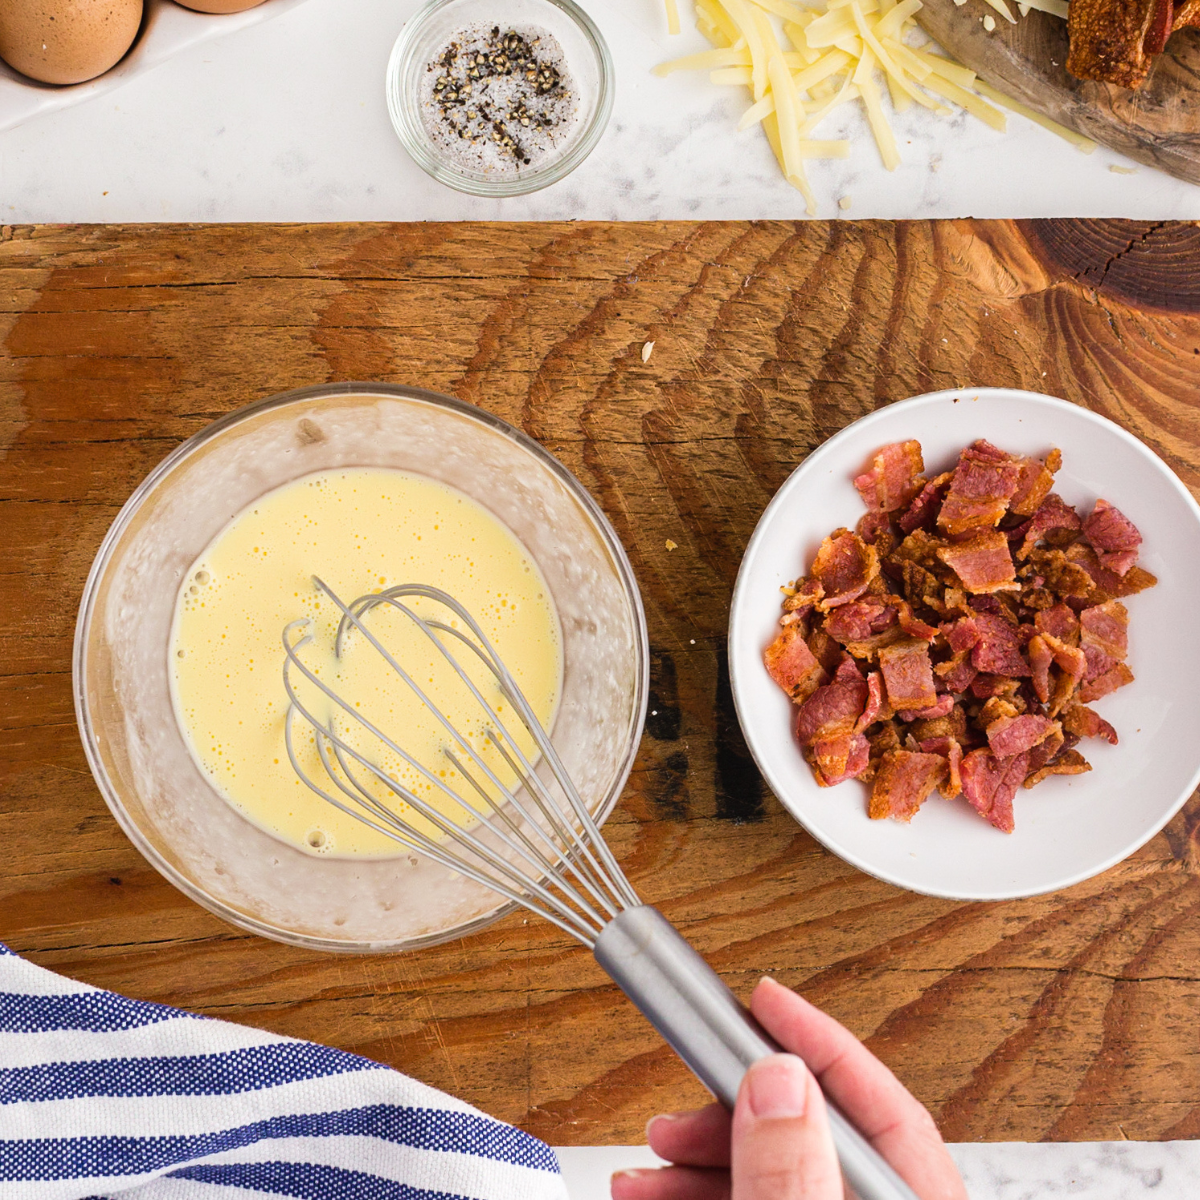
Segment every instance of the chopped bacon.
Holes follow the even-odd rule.
[[[957,654],[968,651],[980,642],[981,632],[973,616],[961,618],[950,625],[943,626],[942,630],[952,651]]]
[[[1062,641],[1073,645],[1077,642],[1079,631],[1079,620],[1075,613],[1066,605],[1061,603],[1037,613],[1034,619],[1034,624],[1039,633],[1052,635]]]
[[[1079,615],[1080,643],[1086,654],[1093,649],[1110,662],[1124,660],[1127,653],[1128,611],[1118,600],[1111,600],[1103,604],[1084,609]]]
[[[856,531],[865,543],[876,546],[883,538],[892,538],[890,516],[887,512],[872,510],[866,513],[861,517],[856,526]]]
[[[972,651],[972,663],[981,672],[1016,677],[1031,676],[1031,669],[1021,652],[1021,640],[1016,630],[1001,617],[987,613],[978,613],[972,619],[980,636]]]
[[[1085,704],[1098,700],[1134,680],[1134,675],[1125,663],[1119,662],[1106,672],[1084,682],[1078,689],[1078,698]]]
[[[1082,704],[1075,704],[1064,709],[1061,715],[1063,730],[1079,737],[1101,737],[1112,745],[1117,745],[1119,740],[1115,728],[1091,709]]]
[[[960,694],[970,686],[978,672],[971,662],[969,650],[956,654],[949,660],[935,665],[933,669],[943,686],[951,693]]]
[[[929,754],[898,749],[890,751],[883,756],[873,784],[868,814],[873,820],[888,817],[907,823],[941,781],[948,773],[948,761],[939,754]]]
[[[1085,594],[1091,604],[1111,598],[1124,598],[1154,586],[1157,582],[1156,576],[1135,565],[1122,576],[1102,564],[1094,550],[1087,544],[1076,542],[1066,549],[1066,558],[1087,575],[1092,585],[1092,591]]]
[[[882,678],[879,672],[873,671],[867,674],[868,693],[864,709],[855,725],[854,732],[863,734],[878,721],[889,719],[892,715],[892,710],[884,695]]]
[[[914,615],[911,605],[906,601],[897,601],[900,628],[906,635],[931,643],[937,636],[939,631],[937,627],[920,620]]]
[[[858,535],[842,530],[824,539],[814,560],[812,574],[821,584],[824,590],[824,597],[817,601],[817,609],[824,611],[848,603],[863,595],[871,581],[879,572],[878,554],[873,546],[868,546]]]
[[[1051,775],[1073,775],[1089,772],[1092,768],[1083,755],[1074,749],[1064,750],[1061,755],[1027,775],[1023,785],[1027,789],[1035,786]]]
[[[1091,514],[1083,520],[1082,527],[1084,536],[1097,553],[1102,566],[1120,576],[1126,575],[1136,562],[1142,538],[1136,527],[1119,510],[1103,499],[1098,499]]]
[[[979,749],[970,752],[963,757],[960,769],[964,796],[975,810],[1001,832],[1010,833],[1014,830],[1013,800],[1027,773],[1029,755],[1027,751],[1011,758],[999,759],[989,750]]]
[[[909,721],[940,718],[948,715],[953,709],[955,705],[955,696],[947,692],[941,694],[933,705],[923,709],[907,711],[901,714],[903,720]]]
[[[920,640],[910,639],[892,645],[879,651],[879,662],[889,703],[897,711],[925,709],[937,703],[937,698],[927,644]]]
[[[853,732],[819,740],[813,747],[813,756],[817,769],[817,778],[819,786],[833,786],[848,779],[859,777],[868,768],[870,747],[867,738],[860,733]]]
[[[937,517],[953,477],[953,472],[947,472],[928,481],[906,510],[897,517],[897,524],[906,534],[914,532],[917,528],[932,529],[936,523]]]
[[[1009,503],[1009,512],[1015,515],[1028,517],[1035,514],[1053,485],[1054,475],[1045,462],[1032,457],[1026,457],[1018,460],[1020,471],[1016,487]]]
[[[854,484],[868,508],[890,513],[904,506],[922,487],[925,481],[921,477],[924,467],[920,441],[910,440],[885,446],[875,456],[870,470],[854,479]]]
[[[962,452],[948,492],[937,519],[938,526],[951,534],[960,534],[969,530],[993,528],[1006,513],[1009,502],[1015,491],[1021,474],[1020,464],[984,442],[977,442]]]
[[[811,652],[830,677],[836,672],[844,657],[843,648],[821,628],[816,628],[811,631],[806,640]]]
[[[1091,770],[1075,746],[1083,736],[1117,742],[1117,731],[1087,704],[1134,679],[1126,663],[1128,614],[1119,600],[1157,582],[1136,563],[1142,535],[1111,503],[1099,499],[1085,520],[1051,489],[1063,455],[1054,449],[1042,459],[1011,455],[981,438],[963,450],[953,471],[926,480],[919,442],[886,445],[855,483],[868,507],[854,532],[837,528],[822,543],[808,575],[787,589],[777,637],[763,653],[767,671],[796,703],[795,736],[821,787],[856,778],[871,786],[870,815],[908,821],[935,787],[946,797],[961,795],[996,828],[1012,832],[1014,793],[1050,776]]]
[[[1038,745],[1061,728],[1058,723],[1042,716],[1027,714],[1016,716],[1007,716],[993,722],[986,727],[989,748],[999,758],[1011,758]]]
[[[922,753],[942,755],[946,760],[948,771],[946,780],[940,787],[941,794],[947,799],[953,799],[961,793],[961,780],[960,769],[963,752],[960,744],[954,737],[942,736],[923,740],[918,744]]]
[[[937,549],[937,557],[956,573],[967,591],[973,593],[988,593],[1004,590],[1014,590],[1019,586],[1015,582],[1015,570],[1006,535],[998,530],[989,530],[965,541]]]
[[[1030,774],[1039,770],[1054,759],[1063,750],[1066,740],[1064,735],[1060,729],[1056,729],[1041,742],[1032,748],[1031,747],[1026,779]]]
[[[772,678],[797,704],[806,700],[825,678],[825,671],[810,651],[798,627],[792,625],[783,628],[775,640],[764,652],[764,662]]]
[[[796,715],[795,734],[802,746],[809,747],[821,740],[852,732],[866,704],[868,696],[868,685],[852,659],[848,657],[842,660],[831,682],[817,688],[800,706]]]
[[[868,597],[860,600],[853,601],[833,610],[827,618],[824,625],[825,631],[842,644],[863,641],[897,624],[898,610],[878,597]]]
[[[1054,661],[1053,652],[1040,634],[1034,636],[1027,645],[1026,650],[1031,665],[1033,689],[1038,700],[1045,704],[1050,698],[1050,668]]]

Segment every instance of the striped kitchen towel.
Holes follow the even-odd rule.
[[[65,979],[19,958],[0,945],[0,1200],[245,1200],[254,1195],[315,1200],[567,1200],[554,1152],[541,1141],[370,1059],[128,998]]]

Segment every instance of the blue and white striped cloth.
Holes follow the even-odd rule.
[[[541,1141],[370,1059],[128,998],[65,979],[20,959],[0,945],[0,1200],[246,1200],[253,1195],[327,1200],[567,1200],[554,1152]]]

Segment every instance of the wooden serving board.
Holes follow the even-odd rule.
[[[1075,79],[1066,69],[1068,42],[1066,21],[1035,10],[1011,25],[982,0],[968,0],[960,7],[951,0],[926,0],[918,18],[920,25],[952,55],[986,81],[1052,119],[1130,157],[1193,183],[1200,184],[1200,31],[1188,29],[1175,33],[1140,90]],[[990,13],[996,17],[996,30],[989,34],[982,25],[982,17]],[[1016,13],[1016,0],[1009,3]]]
[[[556,929],[517,912],[473,936],[406,955],[337,956],[266,941],[222,923],[160,877],[118,828],[88,771],[72,709],[71,653],[76,611],[89,565],[121,503],[164,455],[211,420],[252,399],[322,380],[385,380],[449,392],[513,422],[559,457],[604,508],[628,551],[645,600],[652,651],[650,711],[636,766],[605,833],[641,895],[661,907],[743,998],[767,971],[846,1022],[930,1108],[950,1141],[1200,1138],[1200,795],[1130,858],[1097,877],[1052,895],[990,904],[933,899],[880,883],[826,852],[783,809],[760,780],[737,726],[724,648],[730,596],[741,556],[763,508],[798,461],[843,426],[889,402],[926,391],[982,383],[1050,392],[1115,420],[1155,449],[1200,496],[1200,226],[1149,222],[802,222],[0,227],[0,941],[40,965],[99,986],[363,1053],[563,1145],[638,1143],[650,1115],[704,1101],[703,1090],[587,954]]]

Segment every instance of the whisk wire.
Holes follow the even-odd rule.
[[[436,622],[428,622],[397,599],[397,593],[433,593],[450,607],[446,594],[417,585],[363,597],[347,606],[318,577],[313,580],[343,613],[335,646],[344,647],[345,632],[350,626],[360,630],[461,747],[465,749],[478,769],[549,848],[549,857],[523,838],[534,858],[522,852],[500,830],[492,829],[540,873],[553,877],[557,886],[595,921],[605,923],[586,898],[566,883],[561,872],[569,872],[612,917],[621,909],[620,901],[615,908],[598,882],[582,873],[577,864],[580,855],[587,859],[603,878],[588,846],[570,825],[561,823],[562,814],[502,720],[431,628],[435,627],[454,636],[471,648],[491,671],[506,694],[523,697],[479,627],[460,606],[452,605],[487,647],[486,656],[457,630]],[[377,604],[388,603],[416,624],[438,649],[497,729],[501,730],[528,770],[518,771],[536,805],[558,836],[573,847],[565,851],[543,828],[511,789],[507,788],[493,770],[359,618]],[[480,821],[487,819],[447,785],[417,763],[381,731],[318,680],[298,660],[294,660],[302,671],[384,744],[421,770],[422,775]],[[497,812],[485,789],[458,763],[459,771]],[[538,733],[549,743],[527,704],[523,705],[533,726],[525,725],[536,741]],[[461,833],[458,826],[438,825],[452,837]],[[489,730],[493,744],[499,745],[493,730]]]
[[[578,926],[572,935],[593,937],[607,921],[582,897],[571,891],[569,897],[583,910],[583,918],[542,886],[499,856],[468,830],[444,817],[438,810],[411,790],[395,781],[367,757],[346,743],[330,725],[323,724],[298,698],[285,665],[285,687],[292,705],[310,725],[316,734],[318,753],[328,776],[348,797],[381,817],[389,825],[411,837],[420,834],[385,806],[358,780],[345,758],[347,754],[388,790],[409,805],[447,837],[464,845],[519,888],[528,889]],[[525,850],[491,823],[466,799],[400,749],[395,743],[344,701],[299,660],[297,650],[305,644],[306,637],[288,649],[288,663],[300,670],[303,675],[394,751],[418,769],[420,773],[542,875],[548,870],[545,858]],[[328,740],[341,770],[354,785],[353,792],[342,785],[325,752],[324,740]],[[288,756],[303,781],[325,799],[332,799],[326,790],[316,786],[300,766],[292,748]],[[490,885],[491,877],[483,871],[471,875]],[[375,829],[392,836],[373,821],[367,821]],[[336,800],[332,801],[346,811]]]

